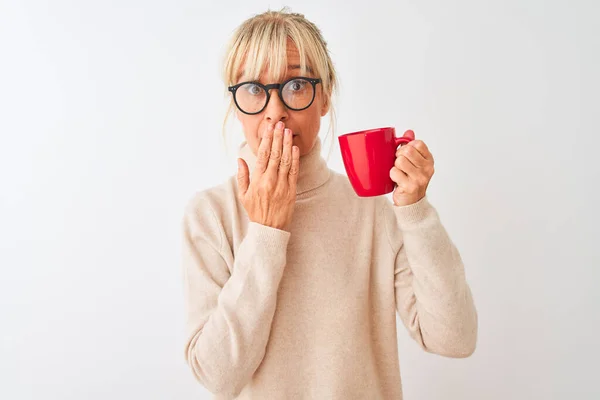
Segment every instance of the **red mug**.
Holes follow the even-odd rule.
[[[414,139],[413,131],[407,131],[403,137],[396,137],[395,128],[391,127],[384,127],[340,135],[338,139],[345,168],[351,184],[357,195],[361,197],[379,196],[392,192],[395,188],[395,183],[390,177],[390,171],[394,165],[398,146],[406,144]]]

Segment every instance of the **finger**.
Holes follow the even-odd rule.
[[[289,176],[288,181],[289,181],[290,189],[292,193],[296,193],[296,189],[297,181],[299,170],[299,158],[300,160],[299,150],[298,146],[292,146],[292,161],[288,176]]]
[[[399,186],[405,186],[409,183],[409,179],[408,175],[396,167],[394,165],[390,171],[390,178]]]
[[[393,167],[395,167],[410,177],[420,173],[419,168],[414,165],[407,157],[402,154],[396,158],[396,160]]]
[[[249,171],[248,167],[246,163],[242,158],[238,158],[238,171],[237,175],[238,189],[240,197],[245,196],[249,186]]]
[[[409,145],[419,152],[426,160],[429,160],[433,161],[433,157],[428,147],[423,141],[419,140],[415,140],[415,141],[410,142]]]
[[[283,150],[279,168],[279,175],[280,179],[286,182],[292,162],[292,143],[293,145],[292,131],[289,129],[285,129],[284,132],[283,146]]]
[[[282,154],[283,142],[283,134],[284,126],[283,122],[279,121],[275,127],[273,137],[267,170],[267,173],[273,177],[277,177],[277,172],[279,168],[280,163]]]
[[[414,131],[410,130],[407,130],[403,135],[403,137],[406,137],[414,141],[415,137]]]
[[[254,167],[255,174],[263,174],[267,167],[269,160],[271,148],[273,137],[273,124],[269,124],[266,130],[262,136],[259,147],[257,153],[257,158],[255,168]]]
[[[428,162],[428,160],[424,158],[422,154],[413,146],[407,145],[399,149],[396,153],[396,158],[403,157],[407,158],[416,168],[422,168],[426,166]]]

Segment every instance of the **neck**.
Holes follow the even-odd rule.
[[[330,172],[326,162],[321,155],[321,141],[318,136],[312,149],[306,154],[300,157],[300,162],[296,193],[301,194],[317,188],[327,182],[330,176]],[[240,146],[239,157],[245,160],[248,165],[251,175],[256,163],[256,156],[250,148],[245,140]]]

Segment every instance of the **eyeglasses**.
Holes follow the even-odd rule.
[[[252,115],[261,113],[266,107],[270,99],[270,90],[277,89],[280,98],[287,108],[296,111],[300,111],[309,108],[314,101],[316,90],[316,84],[320,83],[322,79],[303,77],[293,77],[282,83],[264,85],[258,82],[243,82],[227,88],[233,95],[235,104],[242,113]]]

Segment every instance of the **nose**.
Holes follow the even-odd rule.
[[[288,110],[284,103],[280,99],[277,89],[271,89],[270,94],[270,98],[268,103],[265,109],[265,117],[267,121],[271,123],[275,123],[279,121],[283,121],[287,120],[288,116]]]

